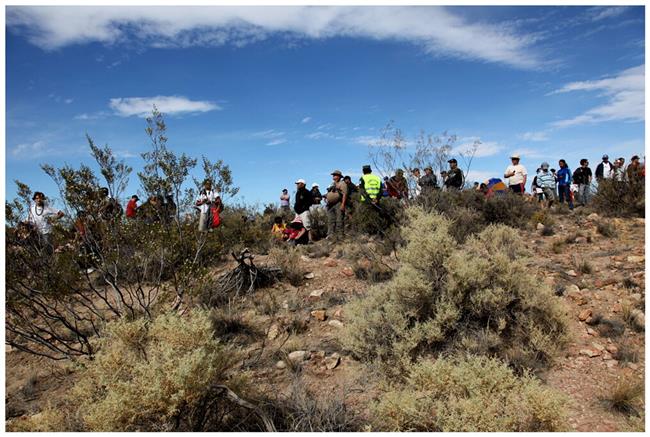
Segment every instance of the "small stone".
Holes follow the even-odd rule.
[[[612,356],[610,353],[605,351],[605,352],[602,353],[602,360],[605,361],[612,360],[613,357]]]
[[[592,314],[592,310],[590,309],[585,309],[579,313],[578,317],[580,321],[586,321]]]
[[[576,277],[577,275],[577,274],[574,270],[570,270],[566,272],[567,275],[572,277]]]
[[[593,336],[598,336],[598,333],[593,329],[589,327],[588,326],[587,331],[588,335]]]
[[[620,303],[616,303],[612,306],[611,310],[612,312],[617,313],[621,312],[622,310],[622,305]]]
[[[325,266],[328,267],[336,267],[338,264],[336,260],[332,259],[327,259],[324,263]]]
[[[630,369],[634,370],[638,370],[639,366],[637,364],[633,363],[628,363],[628,365],[627,365]]]
[[[597,220],[599,219],[599,215],[596,213],[592,213],[587,216],[588,221],[589,220]]]
[[[575,239],[575,243],[578,244],[582,244],[587,242],[587,239],[584,237],[578,237]]]
[[[277,324],[273,324],[269,329],[267,336],[269,340],[273,340],[278,337],[279,332],[279,328]]]
[[[304,255],[302,255],[301,258],[302,261],[305,262],[309,262],[310,260],[310,258]]]
[[[543,231],[545,229],[545,225],[541,223],[537,223],[536,228],[539,231]]]
[[[319,299],[325,291],[324,289],[316,289],[318,290],[313,290],[309,295],[310,298]]]
[[[342,322],[338,320],[330,320],[328,323],[328,325],[338,328],[342,328],[344,326]]]
[[[289,309],[289,305],[288,300],[283,300],[282,304],[282,308],[285,309]]]
[[[613,344],[609,344],[606,348],[606,350],[610,353],[614,355],[618,352],[618,350],[617,346]]]
[[[329,370],[332,370],[338,366],[341,360],[341,356],[337,353],[335,353],[325,359],[325,361],[326,368]]]
[[[582,355],[589,357],[589,358],[593,358],[601,355],[601,352],[596,350],[587,349],[583,349],[579,351],[579,354]]]
[[[284,369],[288,366],[287,365],[284,361],[281,360],[277,362],[275,366],[278,369]]]
[[[610,360],[606,361],[606,366],[611,369],[612,368],[618,365],[618,361],[616,360]]]
[[[325,358],[326,354],[327,353],[323,350],[316,352],[315,355],[316,357],[321,359]]]
[[[340,319],[342,315],[343,311],[343,310],[341,307],[334,312],[333,317]]]
[[[311,311],[311,316],[320,321],[323,321],[327,319],[326,310],[315,310]]]
[[[630,295],[630,297],[632,300],[639,301],[643,298],[642,297],[640,293],[634,293]]]
[[[310,353],[307,351],[301,350],[297,350],[299,351],[294,351],[288,354],[288,358],[293,362],[299,362],[308,360],[310,357]]]
[[[632,263],[644,263],[645,259],[645,257],[643,256],[628,256],[627,258],[627,262]]]
[[[310,273],[306,273],[304,276],[305,279],[313,279],[315,278],[315,274],[312,272],[308,272]]]
[[[618,282],[616,279],[612,278],[607,278],[609,279],[597,279],[594,283],[595,287],[598,288],[602,288],[609,285],[613,285],[617,283]]]
[[[350,267],[345,267],[342,271],[341,273],[346,276],[349,277],[350,277],[354,276],[354,272],[352,268]]]
[[[592,345],[595,349],[601,352],[605,350],[605,347],[598,343],[593,342]]]

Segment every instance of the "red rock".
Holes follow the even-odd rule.
[[[601,352],[596,350],[590,349],[583,349],[579,351],[579,354],[582,355],[586,356],[590,358],[593,358],[601,355]]]
[[[607,351],[612,354],[616,354],[618,351],[618,350],[617,346],[613,344],[609,344],[606,348]]]
[[[613,285],[617,283],[618,282],[616,279],[612,278],[607,278],[609,279],[598,279],[594,282],[594,286],[597,288],[602,288],[609,285]]]
[[[314,310],[312,311],[311,312],[311,316],[320,321],[322,321],[326,320],[327,316],[326,314],[326,310]]]
[[[617,313],[621,312],[622,310],[622,305],[619,303],[615,303],[612,307],[612,312]]]
[[[592,314],[592,310],[590,309],[585,309],[579,313],[578,317],[580,321],[584,321],[588,319]]]
[[[350,277],[354,276],[354,272],[351,267],[345,267],[342,271],[341,273],[346,276],[349,277]]]
[[[327,259],[324,263],[325,266],[330,267],[336,267],[338,264],[336,260],[332,259]]]

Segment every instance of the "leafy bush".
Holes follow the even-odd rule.
[[[108,325],[105,331],[106,335],[101,341],[101,347],[94,360],[88,362],[79,379],[61,405],[53,406],[44,413],[48,419],[46,424],[36,425],[51,431],[155,431],[178,430],[232,430],[238,419],[236,409],[231,413],[232,406],[214,394],[210,400],[217,409],[210,411],[205,409],[206,394],[219,384],[227,383],[232,390],[239,391],[247,386],[244,378],[231,376],[230,370],[238,359],[238,353],[220,344],[214,335],[210,314],[206,311],[194,311],[187,317],[183,318],[175,314],[164,314],[150,321],[139,319],[130,322],[122,319]],[[196,418],[196,410],[202,410],[208,417]],[[197,427],[197,420],[208,427]]]
[[[391,198],[381,198],[378,204],[375,205],[361,202],[356,204],[352,212],[348,218],[351,227],[356,233],[385,236],[389,229],[400,226],[404,219],[404,207],[397,199]]]
[[[599,181],[598,186],[598,190],[592,201],[592,207],[604,215],[624,217],[628,216],[639,217],[644,217],[645,211],[645,192],[644,179],[634,179],[625,181],[607,180]]]
[[[539,381],[529,374],[519,378],[505,365],[496,359],[471,356],[464,359],[439,359],[434,362],[422,361],[409,367],[406,382],[389,390],[373,408],[373,420],[379,430],[393,431],[446,432],[512,432],[561,431],[566,429],[564,405],[566,401],[561,395],[548,388],[544,388]]]
[[[366,296],[350,303],[346,311],[349,319],[341,341],[357,357],[366,361],[380,360],[390,372],[397,372],[419,356],[461,350],[479,354],[495,355],[507,360],[516,352],[520,358],[510,363],[517,367],[542,366],[550,361],[555,352],[564,344],[567,326],[561,304],[550,288],[532,275],[526,264],[526,252],[522,243],[510,228],[500,225],[491,225],[459,247],[450,234],[451,222],[438,214],[427,213],[417,208],[410,208],[409,213],[410,223],[402,230],[408,245],[400,252],[401,267],[390,281],[372,287]]]

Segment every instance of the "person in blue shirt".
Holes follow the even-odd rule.
[[[570,210],[573,210],[574,207],[570,192],[571,177],[572,173],[564,159],[560,159],[559,162],[560,169],[557,172],[558,190],[559,198],[559,202],[562,203],[566,200],[569,205]]]

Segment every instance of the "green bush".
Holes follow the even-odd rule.
[[[417,207],[409,210],[410,222],[402,231],[407,244],[399,254],[401,267],[390,281],[372,287],[367,295],[350,303],[346,312],[349,321],[342,339],[343,345],[364,362],[379,360],[390,372],[396,372],[420,356],[463,350],[478,354],[495,355],[509,361],[517,370],[547,365],[555,353],[564,343],[567,327],[564,313],[558,300],[547,286],[532,275],[526,263],[526,249],[511,228],[501,225],[490,225],[478,235],[470,237],[463,246],[458,246],[450,234],[451,222],[438,214],[426,213]]]
[[[196,310],[184,318],[174,314],[161,315],[150,322],[142,318],[131,322],[121,319],[108,325],[94,360],[88,362],[79,379],[62,404],[50,408],[38,419],[48,419],[34,424],[35,429],[54,431],[158,431],[191,429],[196,428],[188,420],[211,386],[224,383],[237,392],[244,388],[245,380],[241,377],[230,377],[230,370],[239,357],[235,351],[220,344],[215,337],[209,312]],[[229,430],[235,417],[225,413],[217,427],[223,430]]]
[[[563,396],[543,386],[539,381],[529,374],[519,378],[505,365],[497,359],[471,356],[464,359],[439,359],[434,362],[422,361],[409,367],[406,382],[395,386],[382,396],[379,402],[372,408],[374,428],[385,431],[456,432],[514,432],[561,431],[566,430],[566,414],[563,407],[566,401]]]

